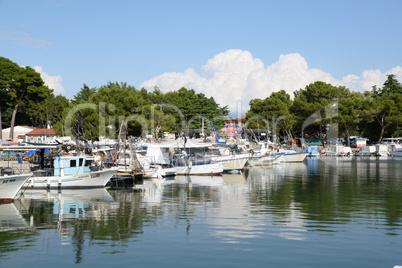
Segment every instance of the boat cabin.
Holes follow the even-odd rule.
[[[55,157],[53,160],[54,176],[72,175],[89,173],[95,169],[94,161],[94,157],[82,156],[62,156],[58,157]]]

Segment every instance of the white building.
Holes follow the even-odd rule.
[[[13,137],[10,137],[10,134],[11,128],[7,128],[2,130],[2,133],[3,141],[9,140],[10,139],[12,141],[17,141],[19,136],[24,135],[27,133],[28,133],[35,129],[34,127],[22,126],[15,126],[14,129],[14,133]]]

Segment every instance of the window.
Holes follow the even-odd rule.
[[[70,160],[70,167],[76,167],[77,166],[76,161],[77,160]]]

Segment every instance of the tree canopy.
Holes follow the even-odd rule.
[[[53,90],[48,88],[38,73],[32,67],[21,67],[17,64],[6,58],[0,56],[0,91],[2,95],[2,99],[0,101],[0,114],[1,122],[0,127],[3,128],[3,122],[7,122],[5,125],[9,125],[11,129],[10,134],[11,139],[13,136],[13,131],[15,124],[24,124],[31,125],[35,122],[35,125],[43,123],[45,121],[51,120],[49,117],[44,120],[39,120],[44,115],[38,113],[38,106],[45,106],[45,101],[49,102],[52,97],[54,99]],[[3,111],[5,112],[3,116]]]
[[[214,121],[217,128],[223,125],[223,118],[229,114],[228,107],[219,105],[214,98],[183,87],[174,91],[162,92],[157,86],[151,92],[143,88],[139,89],[124,82],[108,82],[104,85],[92,88],[85,84],[71,100],[61,95],[55,96],[52,89],[46,86],[39,73],[29,66],[22,67],[6,58],[0,56],[0,128],[12,126],[17,124],[30,126],[45,127],[49,121],[60,134],[66,134],[73,125],[72,122],[79,119],[86,122],[85,133],[95,137],[104,135],[115,137],[124,123],[128,135],[137,136],[151,134],[155,137],[160,137],[164,131],[188,134],[201,131],[202,124]],[[272,139],[279,137],[286,140],[295,137],[307,137],[324,138],[329,135],[329,125],[338,124],[340,137],[345,137],[348,144],[351,135],[362,135],[370,139],[380,141],[385,137],[399,135],[399,119],[402,115],[402,84],[390,73],[381,88],[373,86],[372,90],[363,93],[353,92],[343,86],[334,86],[319,80],[295,92],[293,98],[284,90],[279,90],[262,99],[251,99],[249,110],[246,114],[247,128],[264,129],[271,134]]]

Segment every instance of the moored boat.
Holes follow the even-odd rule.
[[[309,153],[304,151],[302,152],[298,152],[294,150],[285,150],[281,152],[277,154],[279,154],[283,153],[281,157],[281,162],[293,163],[294,162],[303,162],[305,159],[309,154]]]
[[[244,168],[247,163],[249,158],[251,154],[246,152],[241,152],[235,144],[216,144],[216,145],[209,147],[208,156],[211,156],[212,160],[217,162],[222,161],[223,163],[223,173],[240,173]]]
[[[113,175],[116,173],[117,168],[105,168],[100,165],[97,165],[93,156],[88,156],[84,155],[80,156],[65,155],[65,156],[52,157],[47,166],[41,165],[38,169],[33,172],[33,176],[29,179],[26,188],[45,189],[56,189],[95,188],[100,188],[105,186]]]
[[[14,174],[0,176],[0,204],[12,202],[15,198],[17,194],[22,187],[33,174],[31,173],[26,173],[22,174],[18,174],[12,175]]]
[[[396,148],[396,149],[390,152],[390,155],[394,157],[402,157],[402,148]]]
[[[188,141],[185,139],[183,140],[177,140],[173,143],[171,148],[174,153],[172,153],[172,165],[177,169],[177,175],[219,175],[223,173],[223,161],[217,161],[207,155],[208,148],[212,144],[207,143]]]
[[[162,143],[163,144],[149,143],[144,143],[137,151],[137,158],[144,170],[144,178],[159,178],[174,177],[177,172],[176,168],[172,165],[170,157],[170,148]]]
[[[374,156],[376,153],[376,147],[371,145],[365,145],[367,146],[360,147],[359,151],[356,151],[356,155],[361,156]]]
[[[252,166],[269,166],[280,163],[281,161],[281,157],[282,157],[284,153],[268,153],[266,154],[261,156],[259,155],[255,156],[251,156],[248,161],[249,165]]]

